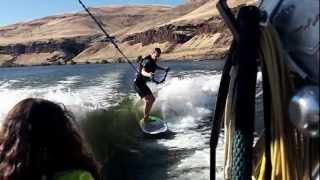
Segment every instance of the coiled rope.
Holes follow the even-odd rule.
[[[285,53],[282,48],[278,35],[271,25],[262,30],[262,33],[260,47],[260,57],[265,74],[262,75],[267,77],[269,80],[270,90],[270,102],[269,106],[270,112],[270,133],[271,138],[270,145],[270,149],[271,173],[270,178],[273,180],[280,179],[284,180],[303,179],[303,160],[301,154],[303,144],[299,137],[300,135],[290,123],[287,114],[289,99],[292,93],[293,87],[293,83],[290,78],[288,68],[285,61]],[[261,180],[266,179],[266,160],[268,158],[264,152],[261,158],[259,166],[256,167],[253,179],[257,179]]]

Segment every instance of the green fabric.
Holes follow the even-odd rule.
[[[153,116],[149,116],[148,124],[149,123],[161,123],[161,118]],[[144,125],[144,121],[143,117],[140,121],[141,126],[143,123]]]
[[[54,180],[94,180],[94,179],[91,174],[92,173],[90,173],[86,171],[78,170],[74,170],[76,171],[71,171],[60,173],[55,176]]]
[[[149,118],[150,123],[151,122],[155,122],[156,121],[160,122],[161,120],[159,117],[151,116]]]

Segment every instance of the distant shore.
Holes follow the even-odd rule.
[[[33,64],[10,64],[0,65],[0,68],[13,68],[26,67],[45,66],[60,66],[71,65],[69,66],[76,65],[95,64],[112,64],[123,63],[127,63],[127,62],[123,60],[119,61],[114,61],[100,60],[102,61],[91,62],[93,61],[79,62],[70,61],[66,63],[51,63]],[[224,57],[214,58],[206,57],[208,58],[204,58],[186,59],[160,59],[160,62],[187,62],[206,61],[220,61],[225,58]],[[137,63],[137,60],[135,59],[131,59],[129,60],[133,63]]]

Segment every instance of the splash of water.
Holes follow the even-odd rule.
[[[56,83],[48,85],[44,85],[33,87],[27,85],[20,88],[14,88],[14,84],[21,82],[18,80],[11,80],[0,83],[0,125],[3,120],[10,109],[16,104],[20,101],[26,98],[42,98],[50,100],[64,105],[75,114],[78,119],[82,118],[87,112],[97,109],[101,108],[105,108],[112,105],[109,99],[113,97],[111,96],[117,93],[116,87],[119,85],[118,80],[118,74],[115,73],[107,77],[102,75],[100,84],[83,87],[75,88],[73,86],[83,83],[84,80],[79,76],[73,76],[65,77],[64,80],[57,81]]]
[[[209,122],[212,115],[220,82],[221,74],[199,74],[194,77],[187,75],[187,76],[171,78],[165,85],[157,90],[157,99],[155,105],[155,109],[160,109],[162,116],[168,123],[170,130],[176,133],[175,138],[167,140],[159,140],[158,143],[163,145],[174,151],[192,151],[191,155],[183,158],[181,160],[169,173],[173,179],[209,179],[209,150],[210,128]],[[218,152],[219,160],[223,161],[223,151],[221,148]],[[219,177],[222,177],[222,168],[223,162],[220,163]],[[222,148],[223,141],[219,142],[219,143]]]
[[[216,94],[218,90],[221,74],[208,74],[202,71],[197,72],[185,73],[185,72],[169,77],[167,82],[161,86],[157,86],[151,85],[151,89],[156,92],[157,99],[153,110],[159,111],[168,123],[170,130],[176,133],[174,139],[164,139],[156,141],[165,147],[170,151],[187,151],[192,153],[188,156],[182,157],[179,163],[168,169],[171,179],[178,176],[178,179],[206,179],[209,175],[209,153],[208,149],[209,135],[208,123],[215,103]],[[52,85],[41,87],[30,87],[26,86],[22,88],[16,89],[10,88],[13,84],[19,82],[4,82],[0,87],[0,100],[7,103],[0,103],[0,122],[9,110],[19,101],[28,97],[38,97],[47,99],[64,104],[78,116],[82,116],[92,110],[109,107],[111,100],[107,98],[119,93],[117,87],[119,84],[117,74],[112,77],[108,76],[100,77],[104,79],[99,84],[83,87],[73,87],[84,80],[80,77],[67,77]],[[223,151],[221,149],[221,158]]]

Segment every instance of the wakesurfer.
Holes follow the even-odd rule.
[[[145,124],[148,121],[150,112],[153,104],[155,101],[155,97],[154,97],[152,92],[146,83],[152,80],[154,75],[154,72],[158,69],[167,71],[170,69],[167,67],[165,68],[157,65],[157,63],[161,54],[161,49],[159,48],[155,48],[153,52],[149,55],[142,59],[139,63],[139,73],[137,73],[134,83],[135,90],[144,101],[144,115],[143,119]]]

